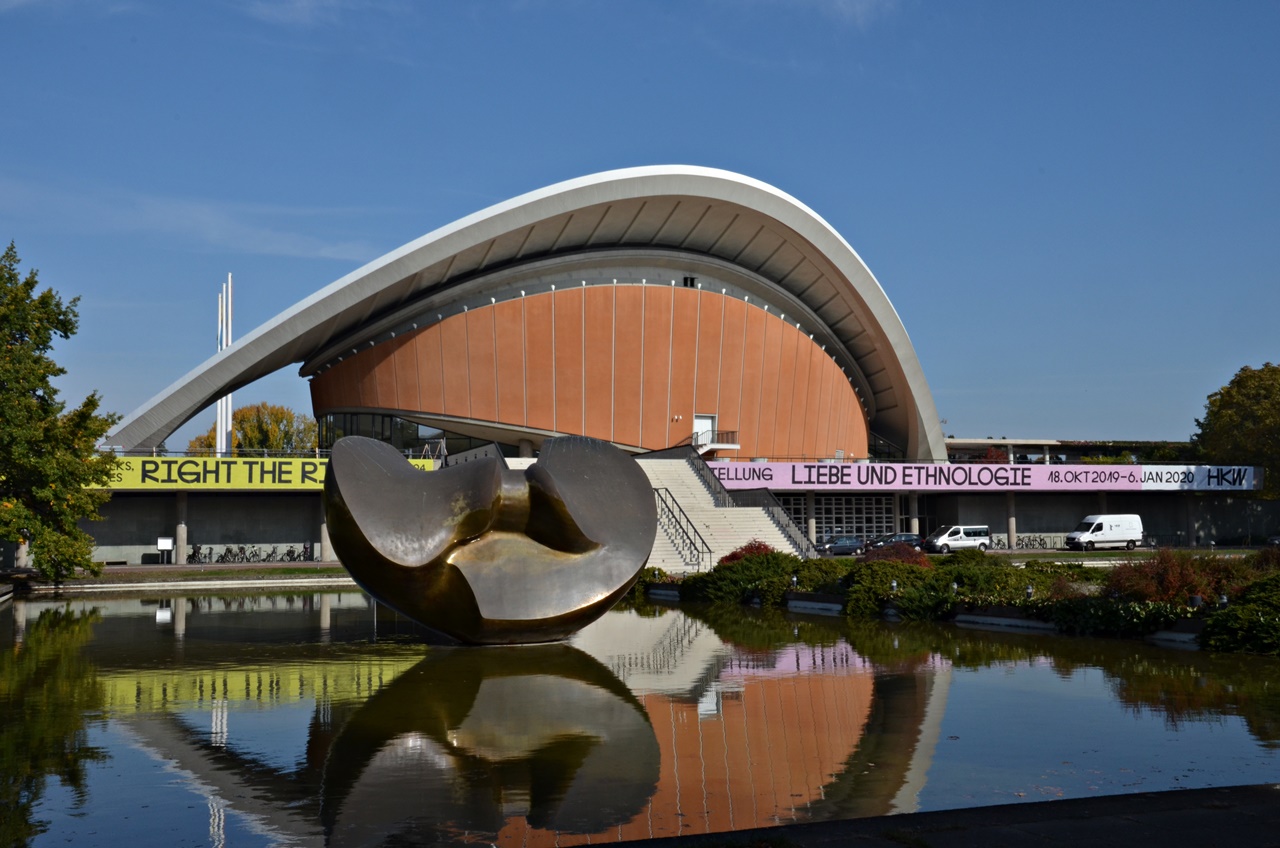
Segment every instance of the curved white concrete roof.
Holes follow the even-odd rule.
[[[834,358],[853,367],[851,377],[868,410],[872,432],[892,440],[912,459],[946,459],[945,445],[933,400],[906,330],[879,283],[849,244],[819,216],[794,198],[765,183],[727,171],[691,166],[651,166],[611,171],[567,181],[511,199],[442,227],[348,274],[271,319],[177,381],[124,419],[106,442],[126,450],[151,448],[219,397],[293,363],[308,363],[304,376],[314,372],[327,352],[422,301],[464,288],[461,284],[525,265],[606,250],[679,252],[768,282],[822,323],[821,335],[835,343]]]

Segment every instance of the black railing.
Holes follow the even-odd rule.
[[[736,506],[762,508],[778,528],[801,554],[804,559],[816,558],[819,553],[804,533],[795,523],[790,515],[769,489],[736,490],[730,493]]]
[[[700,572],[705,564],[709,569],[711,562],[711,549],[698,531],[693,523],[668,489],[664,487],[654,488],[658,511],[658,524],[667,534],[686,564]]]
[[[698,448],[713,444],[728,445],[738,445],[739,431],[716,430],[714,431],[702,431],[693,433],[670,447],[676,448],[687,445]]]
[[[686,452],[686,460],[691,468],[707,488],[712,497],[714,504],[717,508],[732,507],[736,505],[732,496],[719,478],[714,473],[708,465],[694,450],[690,449]]]
[[[810,559],[818,556],[817,550],[791,518],[789,514],[773,494],[766,489],[759,489],[730,492],[701,457],[690,451],[687,457],[689,465],[708,489],[717,507],[752,507],[763,508],[774,523],[800,553],[803,558]]]

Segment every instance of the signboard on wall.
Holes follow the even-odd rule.
[[[327,459],[289,457],[285,458],[257,457],[130,457],[121,457],[109,487],[114,491],[320,491],[323,487]],[[409,460],[412,465],[426,471],[433,470],[437,463],[433,459]]]
[[[1262,487],[1262,469],[1245,466],[1142,465],[943,464],[867,463],[711,462],[710,467],[728,490],[766,488],[777,491],[972,493],[990,492],[1175,491],[1251,491]]]

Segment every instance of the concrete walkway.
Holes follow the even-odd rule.
[[[637,842],[632,845],[730,846],[734,845],[809,848],[832,846],[857,846],[861,848],[1017,848],[1025,846],[1071,846],[1075,848],[1143,848],[1150,845],[1171,848],[1257,848],[1280,845],[1280,786],[1264,785],[1185,790],[1006,805],[829,822]]]

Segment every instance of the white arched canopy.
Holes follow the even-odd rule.
[[[271,319],[168,387],[122,421],[107,442],[123,450],[149,449],[223,395],[291,364],[301,364],[304,378],[318,372],[340,346],[379,342],[389,321],[429,298],[434,304],[475,289],[474,281],[508,274],[515,267],[598,251],[669,251],[691,256],[776,288],[778,296],[801,304],[863,400],[872,432],[898,445],[909,459],[943,460],[946,453],[936,409],[907,331],[877,280],[849,244],[812,210],[774,187],[728,171],[688,166],[653,166],[606,172],[560,183],[482,210],[424,236],[339,279]]]

